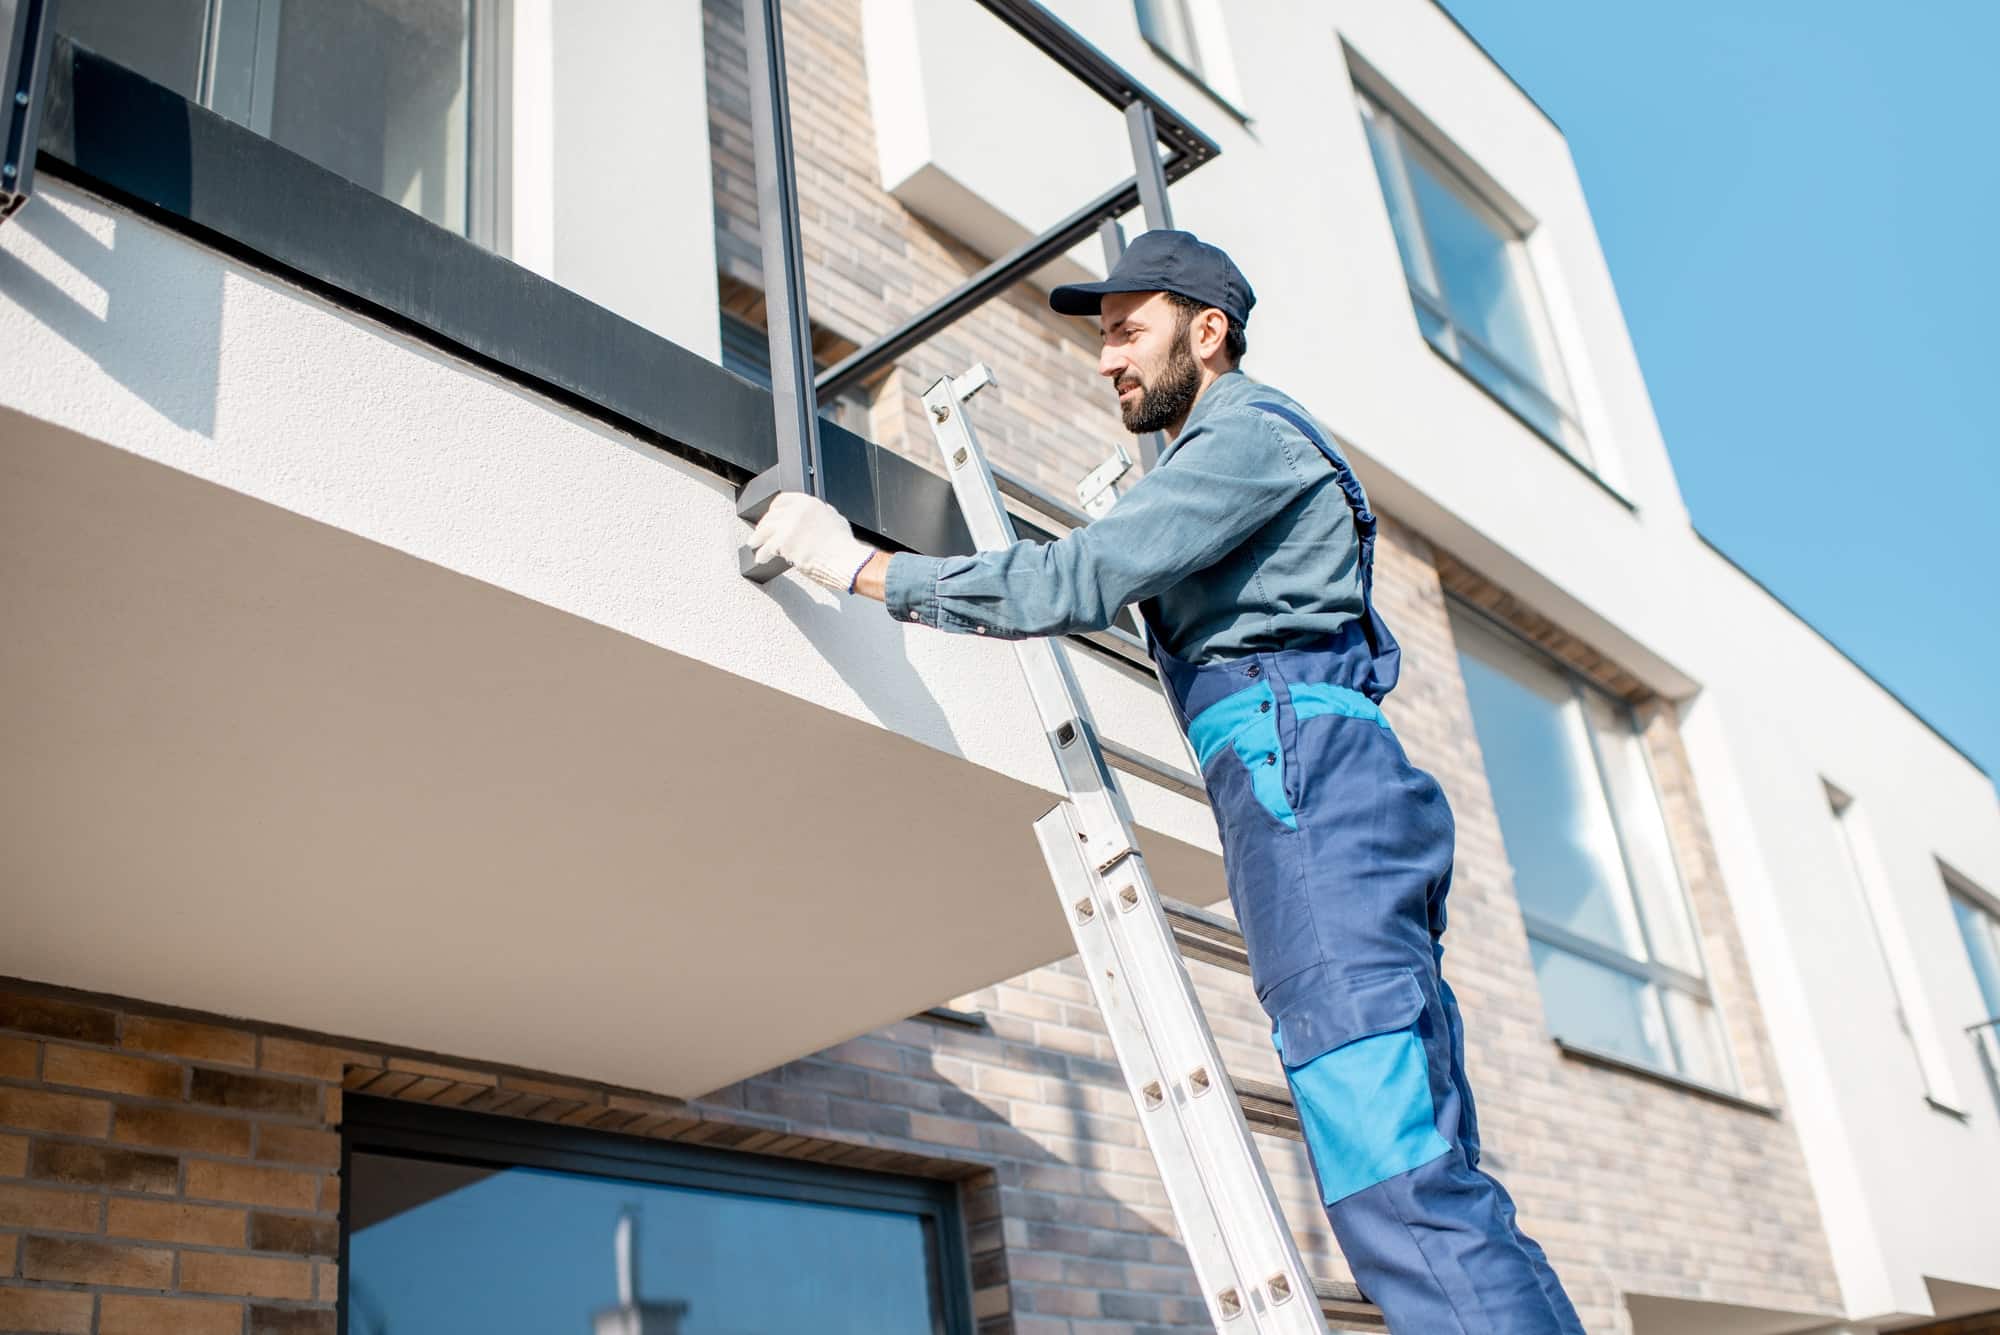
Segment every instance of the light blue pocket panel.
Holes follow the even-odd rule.
[[[1212,704],[1190,721],[1188,734],[1202,768],[1226,746],[1246,768],[1254,797],[1272,816],[1291,829],[1297,829],[1297,818],[1285,793],[1283,755],[1278,732],[1274,692],[1268,682],[1260,681]],[[1332,684],[1298,683],[1288,688],[1295,715],[1300,722],[1323,714],[1365,719],[1387,729],[1388,725],[1377,705],[1359,692]]]
[[[1424,1049],[1415,1025],[1424,1003],[1417,981],[1405,970],[1328,981],[1324,991],[1280,1017],[1274,1037],[1292,1089],[1326,1205],[1441,1157],[1451,1146],[1437,1130]]]

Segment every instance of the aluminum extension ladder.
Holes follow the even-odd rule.
[[[1059,642],[1036,637],[1013,644],[1069,797],[1036,822],[1035,832],[1158,1168],[1211,1318],[1223,1335],[1326,1335],[1328,1318],[1347,1328],[1382,1328],[1381,1315],[1351,1284],[1316,1282],[1308,1274],[1251,1138],[1250,1121],[1266,1132],[1299,1137],[1298,1118],[1288,1089],[1259,1082],[1233,1081],[1224,1067],[1180,953],[1247,973],[1249,963],[1240,933],[1230,920],[1158,896],[1138,849],[1129,808],[1105,758],[1086,704]],[[1017,535],[964,406],[993,377],[980,365],[961,378],[938,380],[922,397],[969,533],[980,551],[1012,545]]]

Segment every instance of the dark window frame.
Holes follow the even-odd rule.
[[[350,1209],[345,1193],[351,1183],[350,1158],[357,1150],[489,1168],[525,1167],[822,1204],[898,1211],[923,1220],[931,1255],[938,1335],[973,1335],[972,1277],[965,1214],[957,1185],[951,1182],[646,1138],[363,1095],[350,1095],[343,1104],[340,1169],[343,1192],[339,1220],[337,1331],[349,1335]]]

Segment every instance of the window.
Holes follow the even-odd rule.
[[[813,1331],[833,1335],[968,1335],[969,1294],[956,1192],[945,1183],[527,1124],[437,1109],[355,1099],[347,1122],[345,1328],[353,1335],[416,1331],[555,1332],[621,1331],[716,1335],[742,1331]]]
[[[1592,463],[1587,444],[1575,419],[1561,362],[1519,229],[1446,162],[1379,103],[1364,95],[1358,102],[1420,328],[1427,341],[1541,435],[1586,466]]]
[[[66,0],[59,8],[59,27],[75,41],[462,235],[489,235],[493,220],[474,217],[475,131],[471,85],[475,45],[496,42],[501,0]]]
[[[1949,889],[1951,906],[1975,976],[1984,1006],[1984,1014],[1979,1020],[2000,1020],[2000,915],[1983,896],[1978,896],[1968,887],[1952,884]]]
[[[1477,732],[1530,942],[1550,1029],[1560,1041],[1726,1089],[1736,1086],[1733,1064],[1710,997],[1696,934],[1641,737],[1627,708],[1469,611],[1453,608],[1452,624]]]
[[[1141,34],[1149,44],[1242,120],[1242,95],[1234,74],[1221,7],[1213,0],[1135,0]]]

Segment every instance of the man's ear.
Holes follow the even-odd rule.
[[[1220,355],[1225,344],[1228,330],[1228,317],[1218,308],[1210,307],[1202,311],[1197,322],[1198,338],[1196,350],[1198,357],[1203,360]]]

